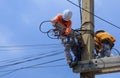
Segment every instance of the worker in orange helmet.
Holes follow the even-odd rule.
[[[114,37],[108,33],[103,30],[99,30],[95,32],[94,41],[95,39],[95,45],[96,53],[101,55],[99,56],[101,57],[105,57],[105,56],[109,57],[113,55],[111,55],[111,50],[114,45],[115,40],[116,41]],[[98,56],[98,58],[99,58],[99,57]]]
[[[63,38],[61,39],[63,44],[65,48],[64,50],[66,55],[67,63],[71,66],[72,61],[72,57],[70,53],[70,49],[71,49],[70,45],[69,41],[70,43],[70,36],[72,23],[71,19],[72,15],[72,11],[68,9],[64,10],[62,14],[59,14],[52,19],[51,21],[54,27],[56,27],[56,24],[60,24],[61,26],[65,27],[64,33],[63,31],[61,34],[62,36],[67,37],[65,39]]]
[[[64,10],[63,14],[59,14],[52,19],[51,21],[53,24],[54,26],[56,23],[61,25],[62,26],[66,27],[66,29],[64,35],[68,35],[67,36],[69,35],[71,31],[72,21],[70,20],[72,16],[72,10],[71,12],[68,8],[67,10]]]

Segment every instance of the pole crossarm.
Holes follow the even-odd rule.
[[[103,74],[107,73],[120,72],[120,56],[115,56],[117,57],[109,57],[105,58],[95,59],[87,60],[78,62],[78,65],[73,68],[73,72],[76,73],[80,73],[91,72],[95,72],[95,74],[101,74],[105,73]]]

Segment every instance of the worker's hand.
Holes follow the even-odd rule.
[[[59,35],[66,36],[66,37],[68,36],[64,33],[66,32],[63,32]]]
[[[71,34],[67,31],[64,33],[67,35]]]
[[[71,35],[65,33],[65,34],[63,35],[67,37]]]
[[[52,25],[55,26],[57,24],[54,22],[52,22]]]
[[[52,25],[55,27],[57,23],[57,21],[53,20],[55,21],[51,20]]]

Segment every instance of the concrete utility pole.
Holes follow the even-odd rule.
[[[83,7],[82,12],[82,24],[81,28],[82,30],[86,30],[88,31],[83,31],[83,35],[82,35],[85,46],[85,48],[81,55],[81,57],[82,61],[87,60],[89,60],[93,58],[92,56],[92,52],[94,48],[94,40],[93,36],[94,32],[94,16],[88,12],[94,13],[94,0],[82,0],[82,9]],[[80,78],[94,78],[95,77],[94,72],[89,72],[85,73],[80,73]]]
[[[120,72],[120,56],[110,57],[97,59],[93,59],[92,52],[94,49],[94,36],[93,38],[94,30],[94,15],[93,17],[94,13],[94,0],[82,0],[82,23],[81,30],[84,30],[80,33],[82,33],[82,36],[85,46],[84,50],[81,53],[81,61],[79,61],[77,65],[74,67],[73,68],[73,72],[76,73],[80,73],[80,78],[95,78],[95,75],[101,74],[112,73],[116,72]]]
[[[81,53],[81,61],[79,61],[77,65],[74,67],[73,68],[73,72],[76,73],[80,73],[80,78],[95,78],[95,75],[101,74],[112,73],[116,72],[120,72],[120,56],[108,57],[107,58],[93,59],[92,52],[94,49],[94,36],[93,38],[94,30],[94,0],[82,0],[82,24],[81,29],[82,36],[85,46],[84,50]]]

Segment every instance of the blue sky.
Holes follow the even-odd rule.
[[[72,19],[73,23],[73,27],[71,28],[78,28],[80,27],[79,8],[73,5],[65,0],[0,0],[0,50],[0,58],[1,62],[0,66],[1,70],[0,73],[0,78],[50,78],[79,78],[79,74],[73,73],[71,69],[67,66],[66,65],[66,60],[62,60],[54,63],[42,65],[45,66],[54,66],[54,67],[46,67],[32,68],[16,71],[10,74],[1,77],[1,75],[6,73],[2,71],[10,70],[23,67],[34,65],[57,59],[64,58],[64,54],[62,45],[61,44],[60,40],[53,40],[49,38],[44,34],[39,31],[39,26],[40,22],[47,20],[49,20],[54,17],[57,13],[61,13],[65,9],[70,9],[73,11],[73,15]],[[119,6],[120,1],[118,0],[95,0],[95,14],[100,17],[120,27],[120,21],[119,23],[120,17],[119,13],[120,11]],[[120,34],[119,36],[120,30],[120,29],[116,28],[105,22],[95,17],[95,31],[101,29],[103,29],[107,31],[111,34],[116,38],[115,47],[117,49],[119,49],[120,44],[119,40]],[[49,57],[42,59],[37,60],[18,65],[5,68],[1,68],[2,65],[6,65],[9,64],[16,62],[23,61],[28,57],[36,58],[39,54],[44,53],[53,52],[57,50],[59,52],[63,52],[62,54],[51,57]],[[113,73],[115,74],[97,75],[96,78],[119,78],[120,73]],[[65,66],[61,67],[56,67],[54,65],[65,65]],[[74,0],[73,2],[77,4],[78,4],[78,0]],[[48,44],[46,45],[44,47],[44,44]],[[49,25],[46,26],[50,26],[50,23]],[[52,44],[56,44],[57,45],[54,45]],[[47,45],[50,44],[51,44],[51,45]]]

